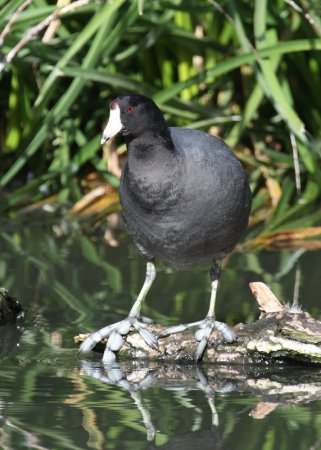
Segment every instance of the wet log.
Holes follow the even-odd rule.
[[[18,320],[23,318],[24,313],[21,305],[18,299],[12,297],[6,289],[0,287],[0,325],[14,324]]]
[[[238,336],[238,341],[229,344],[223,341],[219,331],[213,331],[208,347],[204,353],[203,362],[208,363],[242,365],[272,364],[276,365],[294,363],[317,365],[321,363],[321,322],[313,318],[308,312],[303,310],[297,305],[285,305],[281,303],[264,283],[255,282],[249,285],[255,297],[261,312],[259,319],[255,322],[250,324],[237,324],[234,329]],[[127,336],[125,344],[118,353],[119,360],[126,359],[171,362],[193,362],[196,345],[195,339],[192,331],[186,331],[157,340],[160,347],[158,351],[148,347],[142,337],[135,330]],[[150,330],[157,335],[166,327],[158,325],[150,325]],[[80,334],[74,338],[76,344],[80,344],[87,336],[87,334]],[[93,349],[96,351],[103,352],[106,342],[103,341]]]
[[[0,287],[0,361],[18,345],[22,332],[22,328],[21,324],[24,317],[24,313],[21,304],[16,298],[12,297],[6,289]]]

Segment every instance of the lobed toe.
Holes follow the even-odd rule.
[[[142,337],[146,343],[148,345],[155,350],[157,350],[159,349],[157,339],[155,335],[147,329],[142,327],[138,327],[137,330]]]
[[[202,359],[204,352],[208,342],[208,339],[204,338],[198,343],[195,354],[195,356],[196,361],[198,361]]]
[[[110,350],[115,352],[119,351],[123,344],[124,343],[124,339],[117,331],[113,331],[110,335],[109,339],[108,340],[107,346]]]
[[[79,348],[79,352],[83,352],[83,353],[91,351],[96,344],[100,341],[98,339],[98,341],[92,336],[94,335],[90,335],[82,342]]]

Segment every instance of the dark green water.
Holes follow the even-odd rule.
[[[122,318],[128,311],[144,279],[145,264],[123,232],[118,235],[120,244],[116,249],[105,245],[101,231],[91,236],[79,233],[70,223],[68,233],[64,234],[65,224],[51,226],[40,219],[32,218],[2,226],[0,234],[0,284],[21,300],[28,315],[21,331],[0,329],[0,449],[154,449],[251,449],[256,450],[321,449],[321,389],[308,387],[305,395],[295,395],[295,387],[303,382],[300,369],[292,370],[290,375],[282,373],[268,374],[261,367],[259,378],[254,373],[245,387],[227,375],[225,380],[220,377],[212,390],[208,389],[207,378],[215,368],[147,366],[143,364],[122,364],[112,370],[105,370],[97,354],[78,356],[72,337],[80,332],[90,331]],[[235,253],[228,260],[222,276],[218,295],[217,316],[232,323],[255,320],[259,312],[247,286],[250,281],[266,281],[281,300],[291,301],[299,266],[300,274],[299,301],[316,316],[320,317],[320,273],[321,251],[305,252],[298,250],[285,252]],[[210,289],[207,268],[203,267],[187,272],[175,272],[160,264],[158,276],[150,292],[144,313],[164,325],[202,319],[207,312]],[[283,384],[285,396],[268,395],[258,386],[272,377],[277,386]],[[304,381],[308,383],[309,373],[304,371]]]

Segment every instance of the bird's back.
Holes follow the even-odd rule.
[[[215,259],[220,259],[233,249],[247,225],[251,202],[251,195],[243,168],[230,149],[220,140],[200,131],[178,128],[168,128],[175,150],[175,156],[171,169],[168,164],[163,169],[158,162],[155,168],[155,178],[159,176],[160,171],[164,170],[164,178],[170,179],[172,170],[173,176],[171,182],[175,196],[171,195],[171,203],[164,202],[164,209],[161,204],[156,207],[146,208],[140,200],[129,188],[129,167],[124,167],[122,179],[121,196],[124,217],[129,231],[132,235],[135,242],[146,256],[159,258],[177,268],[187,268]],[[151,184],[153,179],[153,163],[148,167]],[[143,195],[149,196],[147,185]]]

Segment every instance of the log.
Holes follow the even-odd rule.
[[[313,318],[308,312],[303,310],[297,305],[286,305],[281,303],[264,283],[256,282],[249,285],[257,301],[261,314],[256,322],[249,324],[240,323],[234,327],[239,339],[233,343],[224,342],[219,332],[214,330],[211,335],[208,347],[204,352],[203,363],[213,363],[225,365],[281,365],[294,363],[298,364],[308,364],[316,366],[321,363],[321,322]],[[136,331],[131,331],[127,337],[123,346],[118,354],[118,360],[137,360],[160,361],[167,363],[175,362],[179,363],[193,362],[196,346],[196,342],[192,331],[185,331],[158,340],[159,351],[150,348]],[[168,327],[157,325],[150,325],[149,329],[157,335]],[[75,344],[80,344],[89,334],[81,334],[74,337]],[[103,341],[95,347],[94,351],[103,352],[107,341]]]
[[[0,286],[0,326],[10,324],[14,324],[20,319],[24,318],[24,313],[21,305],[18,299],[10,295],[8,291]]]
[[[21,324],[24,314],[21,304],[16,298],[11,296],[9,292],[0,286],[0,360],[9,354],[18,344],[23,330]]]

